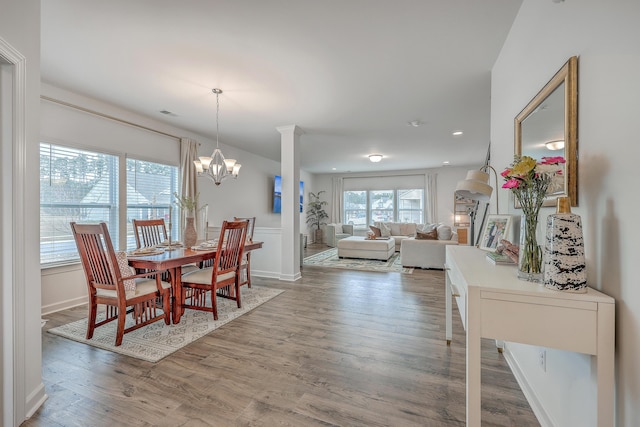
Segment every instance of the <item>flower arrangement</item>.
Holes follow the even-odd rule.
[[[547,194],[555,192],[562,187],[564,158],[560,156],[554,157],[543,157],[541,163],[528,156],[516,156],[512,165],[500,174],[506,181],[502,187],[511,190],[523,210],[524,222],[522,230],[524,234],[521,238],[522,245],[520,249],[519,266],[519,276],[530,280],[537,281],[541,280],[542,268],[542,249],[537,243],[536,232],[538,220],[538,215]]]
[[[178,205],[183,212],[186,217],[193,217],[198,209],[197,207],[198,205],[199,193],[196,194],[195,197],[181,196],[176,192],[173,193],[176,199],[175,204]]]

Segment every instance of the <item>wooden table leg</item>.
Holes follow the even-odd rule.
[[[171,306],[172,314],[172,323],[177,325],[180,321],[183,310],[183,305],[181,283],[181,267],[179,266],[169,270],[171,278],[172,292],[172,302]]]

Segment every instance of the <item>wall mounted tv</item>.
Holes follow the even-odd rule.
[[[281,176],[275,176],[274,183],[273,208],[273,213],[281,213],[281,199],[282,185]],[[300,193],[299,199],[300,211],[302,214],[303,210],[303,203],[304,185],[303,181],[300,181],[299,191]]]

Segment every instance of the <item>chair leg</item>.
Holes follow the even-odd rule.
[[[236,299],[238,308],[241,308],[241,300],[240,285],[240,281],[237,279],[235,282]]]
[[[250,259],[251,259],[250,254],[247,254],[246,276],[246,280],[247,282],[248,288],[251,288],[251,284],[250,267],[251,262]]]
[[[96,320],[97,310],[97,304],[90,297],[89,305],[89,309],[87,329],[86,339],[91,339],[94,333]]]
[[[162,296],[161,294],[162,302],[163,300],[164,321],[166,325],[170,325],[171,317],[171,307],[170,294],[169,290],[166,290]]]
[[[217,301],[217,288],[214,286],[211,291],[212,308],[213,316],[214,320],[218,320]]]
[[[123,309],[119,309],[118,317],[117,322],[117,330],[116,341],[115,346],[120,346],[122,342],[124,334],[124,329],[126,318],[126,306],[123,311]]]

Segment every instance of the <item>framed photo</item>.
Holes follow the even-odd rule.
[[[510,235],[510,229],[512,222],[512,215],[494,215],[492,214],[488,216],[487,222],[483,230],[482,236],[479,243],[479,248],[487,251],[494,252],[499,244],[500,240],[506,238]]]

